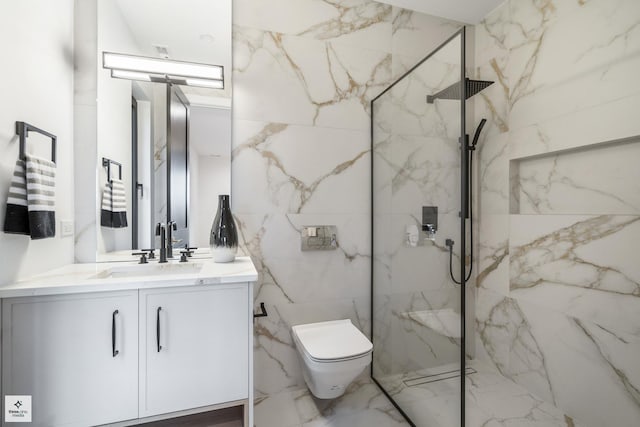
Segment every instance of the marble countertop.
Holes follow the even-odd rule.
[[[70,264],[17,282],[0,289],[0,298],[112,291],[182,286],[209,285],[256,281],[258,274],[249,257],[237,257],[233,263],[214,263],[211,258],[192,259],[187,263],[179,263],[177,259],[163,265],[154,260],[144,265],[128,262],[112,262],[77,264]]]

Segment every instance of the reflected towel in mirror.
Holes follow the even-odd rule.
[[[106,183],[103,193],[101,211],[101,226],[112,228],[123,228],[128,226],[126,212],[125,186],[121,179],[112,179]]]

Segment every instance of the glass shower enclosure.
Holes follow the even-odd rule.
[[[465,336],[465,284],[468,272],[468,229],[468,150],[465,140],[465,102],[469,89],[465,76],[465,32],[462,28],[372,101],[372,334],[374,349],[371,371],[373,379],[413,426],[464,426]]]

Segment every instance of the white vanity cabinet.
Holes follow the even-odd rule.
[[[206,287],[172,288],[141,290],[139,296],[140,328],[140,368],[139,375],[140,395],[140,417],[149,416],[241,400],[249,398],[249,356],[251,352],[249,334],[252,302],[247,284],[232,284]]]
[[[138,414],[137,398],[138,394],[138,291],[126,291],[48,296],[12,298],[2,300],[2,395],[32,395],[32,426],[88,426],[136,418]]]
[[[210,261],[142,265],[129,263],[73,264],[24,281],[0,288],[2,328],[1,368],[2,406],[6,395],[32,395],[32,426],[65,427],[107,425],[122,427],[232,407],[247,427],[253,425],[253,283],[257,278],[257,273],[249,257],[239,257],[232,263],[218,264]]]

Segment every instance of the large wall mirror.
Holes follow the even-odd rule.
[[[231,0],[98,0],[97,5],[97,175],[98,195],[104,200],[100,208],[119,206],[125,211],[126,225],[98,218],[96,246],[98,257],[111,252],[158,247],[154,231],[157,222],[176,221],[173,247],[193,246],[208,247],[208,234],[217,206],[217,195],[230,193],[231,109]],[[149,79],[135,75],[117,75],[104,66],[104,52],[223,67],[223,88],[204,87],[185,78]],[[115,196],[118,190],[113,181],[120,182],[125,200]],[[105,199],[105,188],[110,195]]]

